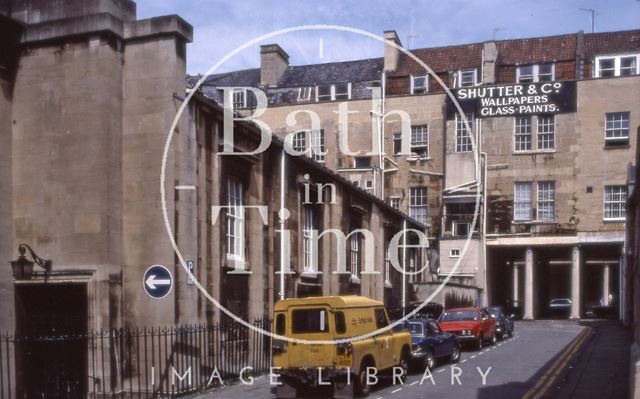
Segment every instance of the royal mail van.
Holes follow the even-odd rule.
[[[405,378],[410,356],[411,337],[408,331],[394,331],[390,329],[363,339],[355,339],[339,344],[304,344],[274,339],[273,348],[273,366],[279,375],[278,380],[279,384],[275,390],[278,398],[294,398],[299,390],[306,386],[331,385],[336,398],[352,397],[354,393],[364,395],[368,394],[372,385],[367,383],[367,373],[392,373],[394,378]],[[274,308],[274,334],[309,341],[329,341],[354,338],[373,332],[390,324],[383,303],[361,296],[332,296],[328,297],[295,298],[278,301]]]

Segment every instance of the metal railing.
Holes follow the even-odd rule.
[[[270,353],[270,338],[236,323],[207,325],[189,325],[169,327],[97,331],[81,334],[38,336],[16,336],[8,334],[0,334],[0,399],[41,397],[52,398],[111,398],[168,398],[216,387],[221,383],[236,379],[243,373],[244,377],[268,371],[271,364]],[[267,318],[254,320],[254,326],[267,330],[271,329],[271,320]]]

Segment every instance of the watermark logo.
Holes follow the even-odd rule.
[[[166,170],[169,152],[177,125],[193,96],[208,77],[217,71],[219,67],[243,50],[277,36],[306,31],[335,31],[363,36],[396,48],[414,62],[421,66],[430,77],[442,87],[447,96],[453,103],[470,139],[475,163],[475,178],[480,181],[479,160],[475,145],[475,135],[471,133],[470,123],[449,88],[423,61],[403,47],[380,36],[360,29],[334,25],[305,25],[275,31],[248,41],[223,57],[203,75],[189,92],[177,112],[166,138],[162,159],[160,186],[163,217],[168,236],[180,265],[202,294],[225,314],[246,327],[278,340],[302,344],[339,344],[368,338],[392,329],[417,313],[429,302],[439,294],[459,267],[469,245],[470,239],[477,223],[481,185],[477,185],[475,209],[468,236],[454,267],[434,292],[421,304],[403,318],[377,330],[359,336],[333,340],[307,340],[278,335],[250,324],[226,308],[208,292],[192,273],[176,242],[168,212],[166,186]],[[269,125],[258,118],[267,111],[268,103],[266,94],[258,88],[241,87],[253,94],[256,100],[255,110],[249,115],[241,115],[233,109],[235,86],[222,88],[224,103],[222,152],[217,153],[222,156],[258,155],[268,149],[272,142],[273,131]],[[317,254],[318,243],[324,236],[333,236],[337,241],[337,264],[332,273],[348,274],[345,257],[348,239],[360,234],[364,243],[363,274],[380,274],[374,268],[374,234],[366,229],[356,229],[346,234],[340,229],[329,229],[322,231],[310,229],[311,252],[316,254],[311,260],[311,272],[319,273]],[[372,99],[372,109],[371,150],[364,154],[368,156],[385,155],[380,145],[382,137],[378,126],[389,117],[400,119],[402,144],[397,155],[411,156],[411,118],[408,112],[401,110],[393,110],[383,113],[381,87],[371,87]],[[398,272],[406,275],[420,273],[427,267],[427,263],[417,270],[409,271],[400,260],[398,255],[401,249],[412,248],[424,249],[428,247],[428,238],[421,230],[405,228],[394,235],[389,244],[388,256],[391,264]],[[269,207],[265,205],[248,206],[239,201],[228,204],[210,204],[212,212],[212,224],[217,223],[221,212],[225,212],[242,221],[246,212],[257,212],[263,224],[268,224]],[[238,121],[249,121],[257,125],[261,133],[260,143],[252,150],[239,151],[234,145],[234,124]],[[361,155],[361,151],[355,152],[349,148],[349,111],[349,102],[342,102],[337,104],[338,126],[338,138],[337,147],[341,154],[350,156]],[[310,132],[322,130],[321,117],[311,109],[298,109],[286,115],[285,122],[290,129],[299,123],[298,117],[303,115],[311,122]],[[325,155],[327,151],[320,146],[302,150],[294,145],[295,133],[291,132],[284,137],[284,150],[290,156]],[[229,240],[239,260],[229,273],[249,274],[242,259],[243,250],[242,242]],[[290,215],[289,210],[283,207],[278,212],[282,228],[276,231],[285,245],[290,242],[290,232],[282,227]],[[318,190],[318,201],[322,202],[325,191],[329,191],[330,205],[335,203],[335,187],[330,183],[324,183]],[[289,261],[284,261],[277,274],[291,274]],[[305,202],[312,202],[310,186],[305,186]],[[412,233],[417,238],[417,244],[407,244],[406,237]],[[288,257],[288,250],[283,248],[282,254]],[[242,232],[243,226],[238,225]]]

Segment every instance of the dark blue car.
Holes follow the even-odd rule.
[[[442,331],[437,322],[432,319],[424,318],[409,319],[405,324],[412,336],[412,351],[411,355],[413,363],[420,366],[422,369],[426,368],[433,369],[437,360],[445,360],[453,362],[457,362],[460,357],[460,345],[457,338],[454,334]]]

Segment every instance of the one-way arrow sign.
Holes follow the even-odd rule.
[[[153,265],[146,270],[143,277],[143,286],[146,293],[152,298],[159,299],[166,297],[171,290],[173,283],[173,279],[169,270],[165,267],[161,265]]]

